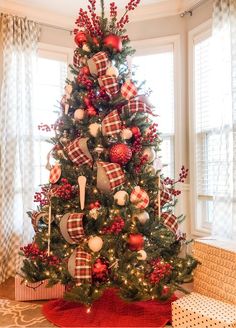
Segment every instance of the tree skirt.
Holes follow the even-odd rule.
[[[154,300],[138,302],[125,302],[117,296],[114,290],[106,290],[103,295],[99,300],[95,301],[89,313],[86,312],[86,308],[85,306],[75,302],[66,301],[62,299],[54,300],[48,302],[43,305],[42,311],[46,318],[54,324],[60,327],[164,327],[169,322],[171,322],[171,304],[177,297],[173,297],[170,301],[164,302],[159,302]]]

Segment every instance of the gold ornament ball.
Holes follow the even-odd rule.
[[[129,196],[127,192],[123,190],[116,192],[114,196],[114,200],[116,201],[119,206],[125,206],[126,203],[129,198]]]
[[[121,133],[121,137],[126,140],[127,140],[131,139],[133,135],[132,131],[128,128],[126,128],[122,130]]]
[[[142,212],[134,214],[133,217],[133,218],[138,219],[138,220],[143,226],[149,219],[149,213],[146,211],[142,211]]]
[[[97,236],[93,237],[90,237],[88,241],[88,245],[90,249],[94,252],[96,252],[100,251],[103,245],[103,241],[102,238],[101,238]]]
[[[106,72],[106,75],[111,76],[113,76],[118,77],[119,73],[118,69],[116,67],[112,66],[108,68]]]
[[[90,132],[91,136],[96,137],[98,134],[100,130],[101,132],[101,124],[95,123],[93,123],[89,125],[89,134]]]
[[[156,170],[154,166],[150,165],[148,165],[145,167],[145,171],[144,169],[145,173],[147,173],[153,175],[157,174],[156,173]]]
[[[139,250],[137,253],[139,254],[137,258],[139,259],[137,260],[146,260],[147,256],[147,253],[143,250]]]
[[[85,115],[85,113],[84,109],[82,109],[78,108],[74,113],[74,117],[75,121],[79,121],[84,119]]]

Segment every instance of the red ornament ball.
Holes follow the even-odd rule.
[[[130,234],[128,240],[128,246],[131,251],[138,251],[142,249],[143,249],[144,243],[144,239],[142,234]]]
[[[96,116],[97,114],[97,113],[94,107],[93,106],[89,106],[87,109],[87,112],[88,116]]]
[[[113,49],[114,52],[121,52],[122,50],[122,39],[118,36],[113,34],[109,34],[111,35],[106,36],[103,41],[104,45],[108,47]]]
[[[132,129],[131,130],[134,136],[136,137],[141,135],[141,133],[139,127],[135,126],[130,128]]]
[[[85,32],[81,31],[79,31],[75,36],[74,40],[76,44],[80,47],[85,43],[87,42],[87,37]]]
[[[90,71],[88,67],[89,66],[83,66],[80,70],[80,72],[79,73],[83,75],[90,75]]]
[[[129,146],[125,144],[121,143],[117,144],[116,144],[111,147],[110,150],[109,154],[111,162],[121,164],[119,165],[123,165],[127,164],[132,157],[132,152]]]

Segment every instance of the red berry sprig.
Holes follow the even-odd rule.
[[[49,255],[48,257],[47,251],[40,250],[37,244],[35,243],[31,243],[23,247],[20,247],[20,250],[25,254],[23,255],[27,258],[29,258],[32,260],[40,260],[41,263],[52,266],[58,266],[61,262],[61,261],[58,257],[54,255]]]
[[[115,3],[116,2],[112,2],[111,4],[110,2],[110,17],[112,18],[116,18],[117,16],[117,7]]]
[[[157,133],[157,128],[158,124],[156,123],[154,123],[150,125],[148,129],[148,133],[146,133],[145,137],[144,135],[144,139],[143,141],[150,144],[150,143],[154,143],[155,142],[159,139],[159,135]]]
[[[161,259],[157,259],[150,262],[151,266],[154,268],[150,275],[149,279],[152,284],[156,284],[158,283],[164,278],[170,275],[173,268],[170,264],[165,262]]]
[[[122,230],[125,224],[124,219],[120,216],[116,216],[115,218],[114,216],[114,220],[113,223],[108,227],[106,227],[101,231],[105,234],[110,234],[114,233],[115,235],[119,234]]]
[[[40,206],[44,206],[49,204],[49,187],[42,187],[40,192],[36,192],[34,196],[34,202],[36,202],[40,203]]]
[[[68,200],[72,198],[74,192],[74,188],[72,186],[68,181],[67,179],[63,178],[61,181],[62,185],[58,187],[55,191],[55,195],[65,200]]]

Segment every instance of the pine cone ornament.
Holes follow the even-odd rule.
[[[124,165],[128,163],[132,157],[132,152],[129,146],[125,144],[119,143],[120,144],[116,144],[111,147],[110,150],[109,154],[111,162],[121,164],[119,165]]]

